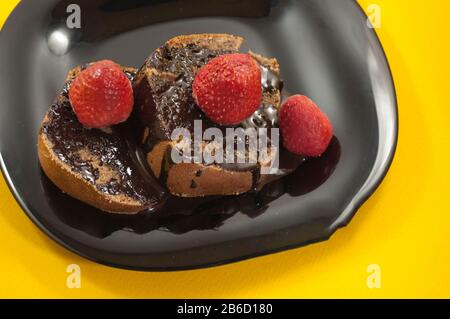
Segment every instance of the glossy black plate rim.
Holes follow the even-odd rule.
[[[31,221],[45,234],[55,242],[70,251],[84,258],[99,264],[115,268],[137,271],[152,272],[169,272],[191,270],[208,268],[233,263],[298,248],[312,244],[328,240],[336,231],[348,225],[351,220],[360,208],[373,194],[381,184],[388,172],[394,159],[398,143],[399,129],[399,116],[398,103],[396,89],[392,71],[382,44],[376,32],[372,29],[374,37],[386,63],[390,85],[393,95],[393,116],[395,117],[393,123],[393,132],[394,134],[387,158],[385,162],[375,178],[368,177],[365,182],[370,184],[365,187],[365,191],[361,191],[362,186],[351,202],[342,213],[340,218],[332,225],[328,234],[320,238],[296,244],[288,245],[251,254],[248,254],[216,262],[204,263],[197,265],[181,267],[140,267],[114,263],[105,261],[83,252],[70,245],[47,228],[44,224],[39,221],[25,202],[15,187],[4,161],[3,156],[0,149],[0,169],[8,187],[16,201]],[[365,12],[357,0],[351,0],[365,17]],[[10,14],[4,24],[6,24],[9,17],[17,8],[17,6]]]

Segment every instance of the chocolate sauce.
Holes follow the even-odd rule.
[[[260,66],[261,70],[261,82],[263,90],[268,91],[272,91],[277,90],[282,91],[283,87],[283,83],[280,78],[280,77],[270,70],[271,69],[266,66],[262,65]]]
[[[267,185],[259,192],[251,192],[237,196],[213,196],[194,198],[182,198],[169,195],[164,203],[157,210],[146,211],[136,215],[120,215],[103,213],[94,208],[84,204],[61,193],[45,175],[42,176],[42,184],[50,204],[61,220],[72,227],[99,238],[104,238],[116,231],[121,229],[140,234],[151,232],[156,230],[168,232],[175,234],[183,234],[195,230],[219,229],[229,219],[238,213],[242,214],[251,218],[255,218],[266,212],[272,202],[287,194],[287,200],[295,200],[291,197],[298,197],[312,191],[324,183],[333,173],[339,161],[341,152],[340,144],[337,138],[333,138],[328,149],[321,157],[311,159],[296,169],[293,173],[282,179],[273,182]]]

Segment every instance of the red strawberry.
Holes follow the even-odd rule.
[[[83,125],[94,128],[99,128],[120,123],[126,120],[130,115],[134,101],[132,86],[129,80],[117,63],[107,60],[94,63],[81,72],[75,79],[72,84],[69,91],[69,98],[74,111],[78,119]]]
[[[279,117],[280,127],[283,140],[283,145],[290,151],[300,155],[316,157],[321,155],[327,148],[333,135],[333,128],[328,118],[318,107],[315,103],[306,96],[299,95],[295,95],[288,98],[282,105]]]
[[[224,125],[231,125],[239,123],[249,117],[259,108],[262,97],[261,72],[259,65],[249,54],[226,54],[213,59],[199,70],[193,82],[193,96],[197,104],[210,119],[219,124]]]

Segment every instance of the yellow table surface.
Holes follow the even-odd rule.
[[[374,297],[450,297],[450,196],[448,183],[450,179],[450,56],[448,16],[450,4],[447,0],[419,1],[397,0],[360,0],[360,4],[365,8],[374,3],[382,8],[382,27],[377,30],[387,54],[394,76],[398,95],[400,118],[400,133],[398,149],[392,167],[381,186],[359,211],[348,227],[340,230],[328,241],[302,248],[228,265],[208,269],[170,273],[142,273],[109,268],[86,260],[66,250],[48,238],[28,219],[12,196],[4,180],[0,176],[0,297],[102,298],[119,297],[225,298]],[[66,285],[66,266],[73,263],[81,266],[81,289],[69,289]],[[381,288],[369,289],[366,284],[368,264],[378,264],[381,268]],[[0,26],[4,22],[18,0],[0,0]]]

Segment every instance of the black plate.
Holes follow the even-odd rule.
[[[32,220],[48,235],[67,248],[94,261],[123,268],[146,270],[172,270],[202,267],[226,263],[291,248],[326,239],[340,227],[346,225],[359,207],[373,192],[387,172],[395,152],[398,130],[396,100],[391,74],[381,46],[373,30],[368,28],[365,15],[356,2],[349,0],[264,1],[258,0],[234,1],[196,0],[192,1],[152,0],[117,1],[113,0],[50,0],[44,1],[24,0],[17,7],[7,21],[0,35],[0,159],[4,175],[20,205]],[[244,50],[250,48],[267,56],[276,56],[281,64],[287,91],[306,94],[314,99],[329,116],[335,128],[335,137],[325,155],[304,165],[293,175],[269,186],[260,194],[217,200],[201,205],[191,202],[193,208],[184,213],[144,214],[136,216],[115,216],[102,213],[64,195],[42,174],[37,160],[36,139],[41,119],[63,83],[67,71],[75,65],[101,59],[110,58],[124,65],[139,66],[150,52],[169,38],[177,34],[224,32],[244,36],[247,40]],[[65,27],[67,5],[75,2],[81,6],[82,29],[75,32]],[[70,45],[65,53],[64,37],[58,36],[57,29],[65,33]]]

